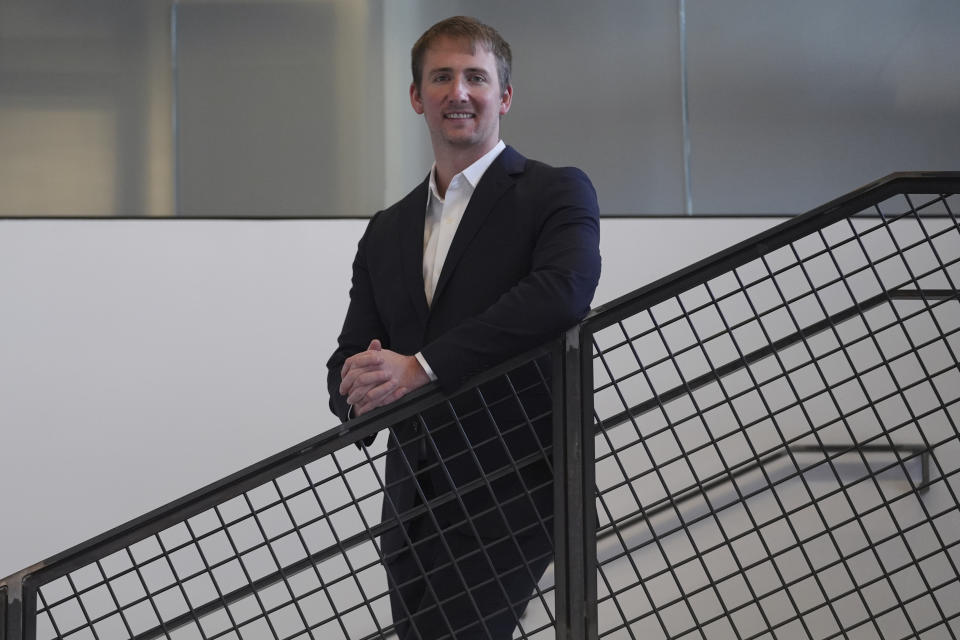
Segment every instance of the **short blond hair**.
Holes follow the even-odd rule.
[[[481,22],[475,18],[467,16],[455,16],[438,22],[425,31],[413,46],[411,52],[411,67],[414,85],[419,92],[421,87],[424,60],[427,49],[438,39],[442,37],[466,40],[474,46],[482,45],[492,53],[496,60],[500,88],[503,92],[510,83],[512,56],[510,46],[494,28]]]

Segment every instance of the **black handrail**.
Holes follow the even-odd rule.
[[[606,540],[616,535],[617,531],[649,520],[663,513],[674,511],[683,504],[701,498],[709,492],[732,482],[759,469],[797,453],[834,453],[834,457],[855,453],[863,454],[870,453],[906,453],[911,457],[921,456],[921,479],[915,488],[920,494],[929,491],[930,479],[930,459],[933,450],[923,445],[913,444],[879,445],[826,445],[812,444],[810,445],[789,445],[755,460],[751,460],[732,469],[718,477],[702,485],[696,485],[680,491],[678,495],[668,497],[657,504],[628,518],[611,522],[598,528],[598,541]]]

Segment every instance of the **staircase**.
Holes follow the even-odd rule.
[[[516,638],[811,638],[958,638],[960,629],[960,173],[895,173],[601,307],[560,339],[491,370],[451,397],[429,388],[340,426],[0,581],[0,640],[197,638],[354,639],[389,637],[394,631],[381,537],[419,521],[476,530],[473,519],[529,513],[524,532],[552,539],[551,564],[531,597],[508,605],[525,609]],[[382,507],[390,483],[422,481],[422,468],[388,481],[383,470],[388,447],[423,447],[438,454],[431,472],[451,489],[406,511]],[[413,442],[382,433],[370,448],[355,443],[410,421],[422,427]],[[501,468],[478,468],[475,447],[501,449],[505,462]],[[490,495],[509,496],[479,511],[467,505]],[[533,495],[553,492],[553,510],[539,509]],[[490,548],[515,543],[516,529],[489,541]],[[448,605],[446,594],[433,594],[439,611]],[[487,587],[502,588],[499,573]],[[552,397],[552,408],[535,399]]]

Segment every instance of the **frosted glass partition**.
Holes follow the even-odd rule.
[[[168,11],[161,2],[142,0],[44,0],[2,0],[0,8],[0,216],[99,216],[161,214],[169,211],[169,155],[164,155],[164,145],[169,145],[169,98]]]
[[[851,0],[843,2],[812,0],[807,2],[736,0],[721,2],[687,1],[688,66],[692,192],[695,212],[717,214],[740,213],[797,213],[896,170],[955,170],[960,168],[960,50],[955,43],[960,24],[960,4],[953,0]]]
[[[675,0],[613,0],[597,3],[562,0],[547,2],[461,2],[465,11],[473,10],[501,29],[515,51],[515,92],[513,109],[503,121],[505,138],[527,154],[554,164],[580,166],[590,175],[598,191],[602,214],[609,215],[645,213],[658,214],[683,212],[682,134],[678,14]]]
[[[175,26],[178,210],[184,216],[281,216],[368,215],[383,204],[383,166],[382,37],[378,11],[368,10],[365,2],[185,2],[175,5]]]
[[[367,215],[405,194],[425,174],[431,162],[425,128],[409,107],[409,48],[426,26],[456,13],[475,15],[499,28],[514,48],[514,109],[503,119],[504,138],[527,155],[553,163],[579,165],[595,179],[605,213],[674,213],[682,208],[681,135],[677,14],[674,0],[614,0],[594,6],[572,0],[520,2],[474,1],[451,2],[180,2],[176,9],[179,211],[187,215]]]
[[[474,15],[498,28],[514,47],[514,105],[503,121],[504,139],[530,157],[583,167],[597,184],[602,215],[695,214],[796,214],[893,171],[960,169],[960,47],[960,4],[955,0],[769,0],[602,0],[202,0],[2,0],[0,10],[0,216],[110,216],[365,217],[401,197],[428,172],[432,155],[424,124],[409,108],[409,47],[429,24],[453,14]]]
[[[181,213],[224,215],[366,215],[403,195],[426,171],[431,159],[424,126],[411,112],[407,98],[409,46],[427,25],[455,13],[474,15],[500,29],[514,49],[514,105],[503,121],[504,138],[530,157],[584,167],[597,185],[603,214],[795,214],[888,173],[903,170],[950,170],[960,165],[960,84],[948,80],[960,63],[960,52],[949,39],[960,27],[960,6],[952,0],[907,1],[871,0],[756,3],[740,0],[720,4],[694,0],[613,0],[592,4],[568,0],[414,0],[350,2],[203,2],[183,0],[178,5]],[[689,159],[685,167],[681,35],[686,34]],[[684,178],[689,178],[691,209],[686,211]]]

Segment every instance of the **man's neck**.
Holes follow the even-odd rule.
[[[435,159],[436,167],[435,179],[438,192],[441,198],[445,196],[445,192],[453,177],[477,161],[493,148],[499,142],[498,138],[489,147],[478,151],[475,147],[460,150],[444,148],[440,153],[435,148]]]

